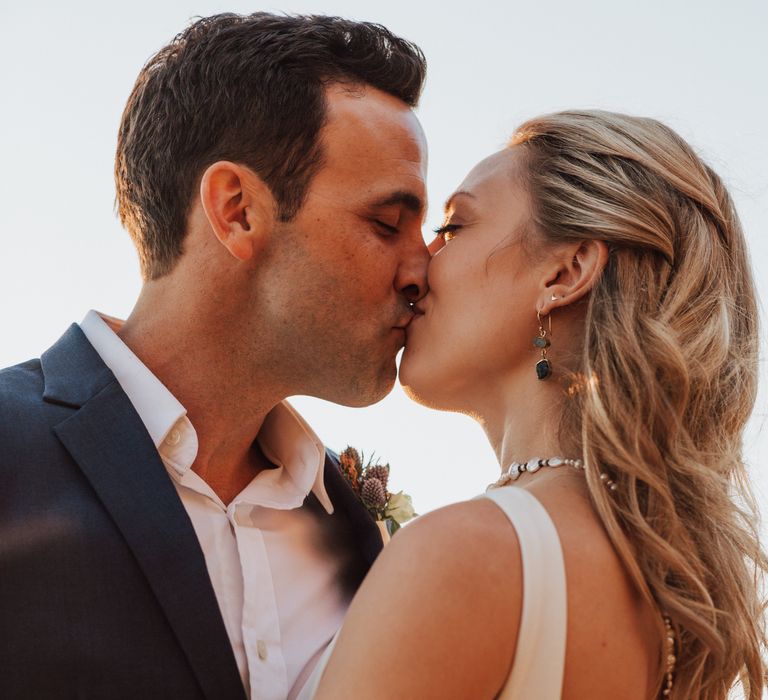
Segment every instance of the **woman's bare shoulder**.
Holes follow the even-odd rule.
[[[386,681],[397,676],[400,697],[494,697],[507,678],[514,653],[520,616],[522,580],[519,549],[514,531],[502,511],[486,498],[449,505],[423,516],[397,533],[382,553],[355,597],[317,698],[365,697],[374,700],[392,696]],[[382,683],[380,696],[372,688]]]
[[[403,531],[415,542],[451,538],[457,543],[465,543],[482,550],[495,550],[498,545],[513,547],[520,554],[515,532],[503,511],[488,498],[477,498],[451,504],[435,510],[418,518]]]
[[[481,596],[497,605],[506,605],[510,599],[520,604],[519,587],[514,584],[522,582],[521,564],[519,543],[514,529],[501,509],[488,499],[480,498],[445,506],[419,518],[394,538],[382,561],[382,566],[404,566],[417,571],[425,582],[450,581],[444,585],[446,592],[463,601]]]

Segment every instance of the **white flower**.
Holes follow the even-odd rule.
[[[385,517],[392,518],[398,525],[402,525],[416,516],[412,502],[411,497],[401,491],[392,495],[386,508],[385,513]]]

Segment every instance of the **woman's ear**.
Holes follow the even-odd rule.
[[[201,204],[215,237],[235,258],[243,262],[250,261],[264,246],[272,230],[275,211],[275,200],[269,188],[260,177],[248,168],[228,161],[218,161],[207,168],[203,174],[200,185]]]
[[[601,275],[607,263],[609,253],[607,244],[601,240],[588,239],[575,244],[563,246],[553,258],[554,264],[548,267],[548,273],[542,284],[542,289],[537,302],[537,310],[543,315],[548,315],[553,308],[567,306],[579,300],[589,293]]]

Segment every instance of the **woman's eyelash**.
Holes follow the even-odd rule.
[[[451,239],[455,233],[463,227],[458,224],[447,224],[434,229],[436,236],[441,237],[446,241]]]

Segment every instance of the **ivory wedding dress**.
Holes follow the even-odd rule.
[[[507,486],[489,492],[477,498],[489,498],[503,510],[515,528],[520,546],[523,571],[523,589],[522,612],[514,663],[507,682],[497,697],[498,700],[560,700],[564,669],[567,613],[565,572],[561,545],[556,529],[546,510],[530,492],[515,486]],[[312,700],[336,642],[337,635],[326,650],[297,700]]]

